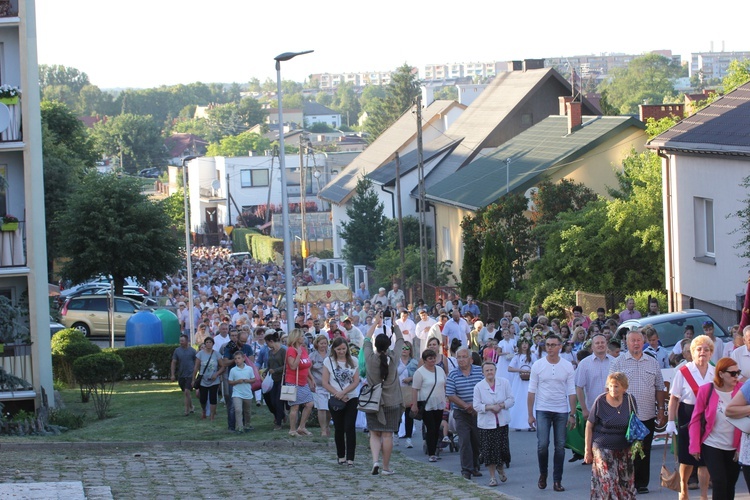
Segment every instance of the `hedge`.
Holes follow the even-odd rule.
[[[283,255],[283,240],[264,235],[254,235],[251,241],[253,258],[259,262],[275,262],[277,253]]]
[[[252,234],[260,234],[256,229],[248,228],[235,228],[232,232],[231,238],[232,236],[233,247],[232,245],[233,252],[249,252],[251,247],[250,246],[247,237]]]
[[[176,344],[155,344],[151,345],[143,345],[139,346],[103,349],[104,352],[112,352],[118,355],[123,361],[124,367],[120,374],[121,379],[137,380],[166,379],[170,378],[172,356],[174,351],[179,346]]]

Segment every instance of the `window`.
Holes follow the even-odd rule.
[[[713,199],[694,197],[694,217],[695,249],[695,260],[703,263],[715,264],[715,237],[714,214]]]
[[[442,227],[442,246],[443,260],[452,260],[451,255],[451,247],[450,230],[446,227]]]
[[[245,188],[248,187],[261,187],[269,185],[269,173],[267,169],[257,169],[255,170],[241,170],[241,187]]]

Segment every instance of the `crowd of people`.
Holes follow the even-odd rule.
[[[509,480],[506,471],[511,462],[510,431],[536,432],[540,490],[547,488],[550,441],[552,437],[552,487],[562,492],[566,447],[574,450],[572,459],[592,464],[591,498],[629,498],[649,492],[651,446],[657,426],[678,436],[682,499],[687,498],[694,469],[703,499],[711,479],[715,498],[731,498],[741,469],[750,484],[750,462],[750,438],[737,432],[727,417],[750,416],[750,386],[742,385],[750,369],[750,327],[732,330],[734,338],[725,345],[713,335],[714,325],[707,321],[698,337],[691,327],[685,329],[685,338],[670,351],[661,346],[657,332],[651,325],[616,336],[621,321],[642,316],[630,298],[621,313],[608,316],[602,308],[588,316],[576,305],[567,318],[548,318],[541,307],[518,318],[507,312],[499,320],[483,317],[472,296],[462,299],[455,293],[433,304],[407,302],[397,284],[371,295],[362,282],[349,303],[294,304],[288,316],[284,291],[284,272],[273,264],[258,264],[246,256],[234,260],[223,248],[199,248],[194,251],[194,290],[187,290],[185,277],[179,274],[148,286],[176,306],[184,334],[172,360],[173,377],[184,392],[184,415],[194,413],[190,388],[195,384],[202,418],[215,419],[219,390],[225,399],[229,429],[235,432],[250,432],[251,404],[266,405],[274,419],[274,430],[282,430],[287,422],[289,436],[296,438],[313,435],[305,425],[315,411],[322,436],[334,435],[338,464],[354,465],[358,426],[369,433],[373,474],[390,475],[394,435],[402,435],[410,448],[415,419],[422,420],[428,462],[436,462],[441,449],[458,441],[462,476],[468,480],[482,476],[480,464],[488,470],[490,487]],[[626,434],[632,412],[649,431],[641,443],[642,454],[634,456]],[[295,286],[330,282],[310,268],[294,269]],[[677,366],[667,395],[661,369]],[[362,400],[377,397],[375,411],[363,411]],[[195,332],[189,332],[188,300],[193,303]],[[651,301],[648,315],[659,314],[658,303]],[[742,445],[749,457],[742,462]]]

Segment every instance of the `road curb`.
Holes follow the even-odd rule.
[[[148,442],[127,441],[107,442],[45,442],[23,443],[0,443],[0,451],[47,450],[88,450],[99,449],[108,450],[124,448],[163,448],[170,447],[175,448],[210,447],[222,449],[231,448],[266,448],[283,449],[306,448],[329,448],[334,445],[329,442],[317,442],[289,440],[282,440],[256,441],[232,440],[201,441],[197,440],[166,441]]]

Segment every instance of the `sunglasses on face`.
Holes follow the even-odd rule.
[[[726,373],[733,377],[739,377],[741,374],[741,370],[733,371],[728,371],[728,370],[723,373]]]
[[[402,351],[410,351],[411,349],[411,348],[407,346],[403,346],[402,349]]]

